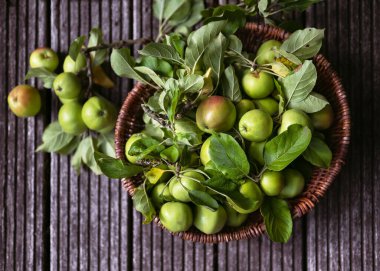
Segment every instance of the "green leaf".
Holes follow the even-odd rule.
[[[281,86],[277,80],[275,78],[274,80],[275,86],[279,94],[278,93],[279,105],[279,111],[278,115],[280,115],[284,112],[285,108],[285,99],[283,91]]]
[[[203,26],[191,34],[188,39],[188,46],[185,52],[185,62],[188,66],[193,68],[193,71],[199,63],[204,53],[209,45],[211,41],[215,39],[226,25],[226,21],[219,21],[215,22],[212,22],[208,24]]]
[[[219,134],[215,134],[211,136],[209,150],[210,158],[211,160],[206,164],[206,169],[212,169],[217,170],[224,174],[228,178],[236,180],[240,179],[248,174],[250,169],[249,163],[246,155],[243,149],[238,143],[231,135],[221,133]]]
[[[303,100],[298,102],[290,101],[288,105],[290,109],[291,108],[298,109],[303,111],[307,113],[312,113],[317,112],[321,110],[328,104],[329,104],[328,101],[324,100],[317,96],[312,92]]]
[[[144,56],[150,56],[165,60],[176,64],[181,65],[183,64],[183,60],[180,56],[176,49],[170,46],[170,45],[159,43],[149,43],[141,50],[139,50],[139,53]]]
[[[114,157],[115,157],[115,152],[114,135],[112,131],[111,133],[105,134],[100,134],[98,138],[98,149],[103,153],[109,156]]]
[[[71,135],[64,132],[61,127],[57,121],[50,123],[43,133],[42,138],[43,143],[36,149],[36,151],[53,152],[57,152],[61,150],[70,144],[75,137],[74,135]]]
[[[96,139],[90,136],[88,136],[88,137],[82,140],[83,145],[82,148],[82,162],[88,167],[97,175],[101,175],[102,173],[101,169],[100,168],[96,162],[95,159],[94,154],[95,156],[95,151],[97,151],[97,147],[96,149],[97,144]]]
[[[181,35],[177,33],[172,33],[170,34],[165,36],[165,40],[166,44],[174,48],[178,53],[181,58],[185,57],[184,56],[184,49],[186,45],[186,42],[183,40]]]
[[[226,4],[228,5],[223,5],[213,8],[206,10],[202,13],[205,18],[204,24],[209,24],[212,22],[224,20],[228,22],[222,30],[223,34],[229,35],[235,33],[239,28],[244,26],[246,22],[246,17],[247,13],[246,10],[240,7],[235,4]]]
[[[208,208],[213,211],[217,211],[217,210],[219,207],[219,205],[217,201],[210,195],[206,192],[197,190],[189,190],[188,193],[190,198],[193,203],[199,206],[204,206]]]
[[[160,77],[151,69],[147,67],[141,66],[137,66],[139,67],[135,67],[135,70],[141,73],[148,75],[150,78],[155,84],[161,88],[163,88],[164,84],[164,83]]]
[[[311,163],[313,165],[318,167],[327,168],[330,166],[332,158],[332,153],[330,149],[326,143],[321,139],[317,137],[313,136],[311,141],[308,147],[304,153],[303,154],[304,159]]]
[[[94,28],[92,29],[91,29],[88,43],[88,47],[98,46],[99,45],[103,43],[103,34],[100,28]],[[106,49],[100,49],[102,50],[98,50],[91,52],[91,54],[93,61],[93,66],[97,66],[102,64],[105,60],[108,54],[108,50]]]
[[[257,4],[259,12],[263,15],[262,16],[266,17],[270,14],[266,12],[266,11],[268,7],[268,0],[259,0],[258,5]]]
[[[110,61],[111,59],[111,66],[113,70],[118,76],[122,77],[126,77],[139,81],[143,83],[148,84],[148,82],[134,70],[135,63],[132,57],[131,57],[129,48],[122,48],[120,49],[113,49],[112,51]]]
[[[164,60],[149,56],[142,56],[139,65],[147,67],[151,69],[157,73],[158,74],[164,77],[173,77],[173,69],[172,65],[168,62]]]
[[[77,147],[78,147],[81,140],[81,137],[79,136],[75,136],[70,142],[69,144],[68,144],[64,147],[56,152],[62,155],[69,155],[76,151]]]
[[[265,144],[264,155],[264,160],[267,168],[271,170],[277,171],[281,171],[286,167],[301,154],[305,151],[309,144],[310,143],[312,134],[309,128],[295,124],[288,127],[287,131],[283,132],[269,141]]]
[[[85,36],[81,36],[77,38],[71,43],[69,50],[69,54],[71,58],[75,61],[76,61],[77,57],[81,50],[86,38]]]
[[[154,0],[152,8],[153,8],[153,13],[156,18],[160,21],[162,21],[164,17],[164,13],[166,0]]]
[[[154,218],[156,214],[156,212],[152,203],[146,192],[144,183],[138,187],[136,189],[132,198],[134,208],[143,215],[145,219],[144,218],[143,224],[148,224],[153,221]]]
[[[283,11],[288,11],[288,12],[293,10],[301,12],[304,11],[313,4],[320,2],[322,1],[320,0],[280,0],[279,3],[280,6]]]
[[[232,50],[236,52],[241,53],[243,48],[243,46],[241,40],[235,35],[229,35],[228,38],[228,49]]]
[[[182,119],[175,120],[174,125],[175,133],[179,144],[191,146],[196,146],[202,144],[202,136],[203,132],[199,129],[195,122],[190,119],[186,118],[182,118]]]
[[[43,82],[44,88],[52,88],[54,80],[57,75],[54,73],[44,68],[31,68],[26,75],[24,80],[27,80],[33,77],[37,77],[39,79]]]
[[[204,53],[203,60],[204,67],[211,68],[211,76],[214,82],[214,85],[217,86],[221,75],[221,73],[224,68],[223,59],[224,61],[224,50],[225,52],[227,42],[225,36],[221,33],[220,32],[216,39],[210,42]]]
[[[116,159],[105,154],[100,152],[95,152],[94,156],[97,164],[101,170],[103,174],[110,178],[117,179],[125,178],[129,178],[135,176],[143,171],[143,167],[137,165],[127,164],[123,163],[123,161],[119,159]]]
[[[298,30],[293,33],[285,40],[281,46],[281,49],[293,54],[302,60],[309,59],[315,56],[319,52],[321,48],[324,35],[324,30],[322,29],[310,28],[306,28],[302,30]]]
[[[277,242],[286,243],[290,238],[292,233],[293,223],[291,213],[288,206],[287,202],[284,200],[270,197],[266,197],[264,200],[260,210],[262,215],[264,219],[265,226],[269,237],[272,241]]]
[[[179,24],[177,25],[177,29],[180,27],[187,27],[191,28],[192,27],[199,22],[202,18],[201,12],[205,9],[204,2],[203,0],[193,0],[192,2],[190,14],[186,19]]]
[[[316,83],[317,77],[317,72],[315,67],[311,60],[307,60],[298,71],[282,79],[283,90],[288,103],[293,102],[298,102],[304,100],[310,93],[314,87]]]
[[[202,76],[194,74],[189,74],[191,75],[187,75],[183,78],[179,80],[181,89],[182,89],[183,93],[196,93],[201,90],[204,85],[204,80]]]
[[[165,147],[158,141],[152,138],[148,137],[145,137],[138,140],[137,140],[132,144],[128,153],[129,155],[136,156],[137,160],[140,160],[144,158],[148,155],[152,153],[153,154],[159,154]]]
[[[298,57],[293,54],[289,53],[286,51],[282,49],[280,49],[274,48],[273,51],[279,54],[285,58],[292,63],[296,65],[301,65],[302,63],[302,62]]]
[[[234,102],[239,102],[242,98],[242,93],[240,89],[239,82],[237,76],[236,76],[234,67],[231,65],[226,68],[222,77],[221,85],[223,92],[223,96],[227,97],[233,101]]]
[[[166,0],[165,2],[164,9],[163,18],[168,21],[169,21],[175,17],[175,21],[180,21],[187,17],[189,13],[185,10],[186,8],[186,4],[188,0]]]

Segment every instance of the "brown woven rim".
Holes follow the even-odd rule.
[[[313,59],[318,72],[318,77],[316,90],[327,97],[331,104],[335,113],[335,122],[333,126],[327,133],[327,139],[333,151],[333,159],[329,169],[315,169],[311,180],[307,185],[305,192],[291,202],[293,218],[300,217],[308,213],[325,193],[328,188],[342,168],[347,151],[350,139],[350,114],[345,92],[340,79],[324,56],[319,54]],[[154,90],[137,82],[137,84],[129,93],[123,104],[118,117],[115,134],[116,154],[118,158],[126,159],[124,152],[125,144],[130,135],[142,130],[144,126],[142,119],[142,114],[141,103],[147,100]],[[237,228],[226,228],[217,234],[207,235],[200,232],[193,227],[188,231],[174,234],[186,240],[190,240],[194,242],[211,243],[216,243],[249,238],[259,236],[266,230],[259,213],[253,213],[245,224]],[[270,39],[283,40],[290,34],[281,29],[265,25],[259,25],[255,23],[248,23],[238,34],[242,40],[245,48],[248,52],[254,52],[260,42]],[[140,178],[122,179],[123,187],[129,192],[130,196],[134,194],[134,190],[141,180]],[[162,228],[164,228],[157,216],[154,221]]]

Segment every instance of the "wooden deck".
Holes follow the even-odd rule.
[[[97,177],[84,169],[79,177],[70,167],[69,158],[33,152],[40,143],[42,131],[49,122],[57,118],[58,100],[48,91],[43,93],[43,112],[36,118],[18,119],[7,109],[6,100],[8,92],[16,85],[22,82],[28,67],[28,55],[37,46],[49,46],[58,51],[67,51],[70,41],[81,34],[85,34],[94,26],[100,26],[104,31],[106,40],[126,39],[152,35],[157,26],[152,18],[151,1],[129,0],[118,1],[82,0],[0,0],[0,141],[0,252],[0,270],[208,270],[380,270],[380,35],[380,1],[362,0],[326,0],[307,12],[301,19],[306,25],[327,28],[324,52],[341,76],[349,98],[353,122],[351,146],[345,168],[313,212],[306,217],[296,221],[292,239],[285,245],[272,243],[266,237],[216,245],[195,244],[174,238],[154,225],[142,225],[141,215],[133,210],[130,198],[122,189],[119,181]],[[108,95],[119,104],[126,96],[133,83],[128,80],[118,80],[119,91],[112,91]]]

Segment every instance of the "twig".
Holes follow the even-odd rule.
[[[84,49],[83,50],[83,51],[85,54],[94,51],[105,49],[109,49],[111,48],[118,49],[136,44],[146,44],[152,41],[152,39],[150,38],[137,38],[139,39],[135,39],[131,40],[130,39],[126,40],[122,40],[108,44],[106,43],[100,44],[96,46],[88,47]]]
[[[88,84],[87,89],[84,95],[85,95],[86,98],[89,98],[91,96],[93,81],[92,63],[92,61],[91,56],[89,52],[87,52],[85,53],[87,69]]]
[[[162,118],[157,115],[156,113],[149,109],[149,108],[146,104],[142,104],[141,106],[144,112],[152,119],[156,121],[162,126],[166,128],[172,129],[171,128],[167,119]]]

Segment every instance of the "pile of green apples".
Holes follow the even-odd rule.
[[[117,115],[116,107],[102,96],[94,96],[86,99],[84,91],[83,79],[78,75],[86,70],[86,58],[83,54],[79,54],[75,62],[68,54],[65,59],[63,65],[63,72],[55,76],[52,85],[52,89],[62,103],[58,115],[58,121],[64,132],[71,135],[79,135],[83,133],[88,129],[100,133],[108,133],[114,128]],[[16,116],[21,117],[27,117],[34,116],[40,111],[41,105],[41,98],[38,90],[31,86],[27,85],[19,85],[10,92],[8,98],[9,107]],[[31,53],[30,58],[30,67],[33,69],[45,69],[50,72],[54,72],[58,67],[59,63],[59,59],[56,53],[50,48],[38,48]],[[104,72],[98,68],[94,69],[96,73],[95,77],[97,82],[99,82],[99,75],[104,76]],[[113,85],[108,77],[100,83],[108,87]]]
[[[280,94],[275,84],[276,76],[263,70],[241,69],[238,75],[244,98],[234,104],[229,98],[221,95],[204,96],[200,102],[187,116],[195,118],[196,126],[191,128],[202,134],[202,144],[200,148],[193,151],[186,164],[181,164],[181,171],[176,170],[174,166],[162,164],[150,169],[145,175],[151,186],[145,190],[157,213],[162,224],[171,232],[188,231],[192,225],[204,234],[216,234],[226,226],[231,227],[239,227],[246,221],[249,215],[259,210],[265,198],[294,199],[303,192],[308,177],[294,166],[288,166],[284,169],[279,171],[270,170],[265,167],[264,154],[265,144],[271,139],[287,131],[289,127],[296,126],[306,127],[317,134],[323,137],[322,132],[331,127],[334,119],[334,113],[329,103],[319,112],[307,113],[299,109],[287,109],[280,116],[279,111]],[[213,176],[213,172],[207,170],[207,165],[212,162],[210,142],[214,136],[222,133],[237,135],[241,135],[240,142],[251,164],[259,174],[252,179],[248,178],[240,180],[235,188],[252,204],[243,208],[233,202],[230,198],[221,196],[222,188],[216,191],[209,186],[207,179]],[[264,68],[266,64],[275,63],[280,56],[277,51],[281,47],[281,42],[274,40],[269,40],[261,44],[257,52],[256,63]],[[139,160],[136,155],[132,155],[131,149],[138,141],[148,137],[142,132],[131,135],[125,146],[125,153],[129,162],[133,164],[139,164]],[[220,203],[215,211],[206,204],[198,204],[199,197],[194,197],[193,191],[200,191],[206,193]],[[317,93],[313,94],[326,101],[325,97]],[[208,78],[205,75],[205,86]],[[144,120],[149,117],[144,116]]]

